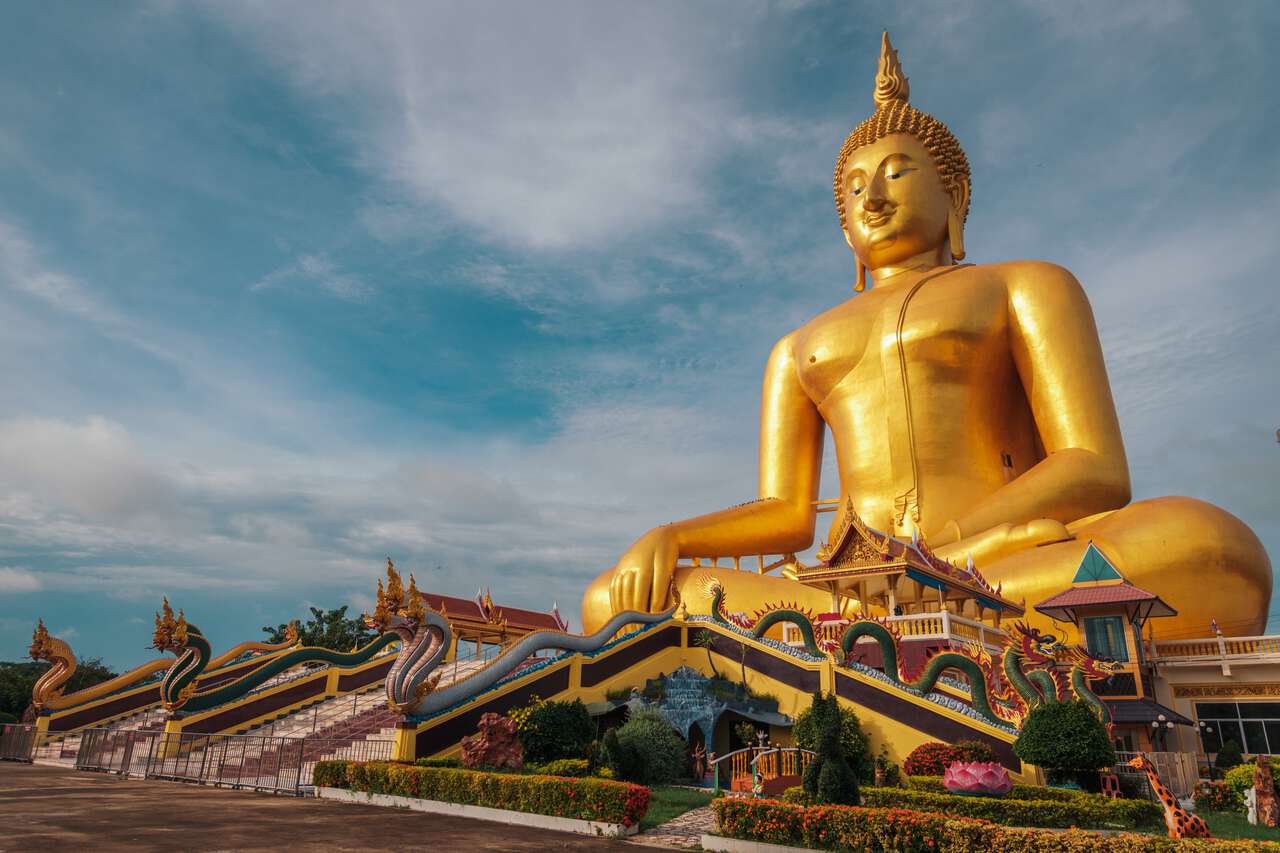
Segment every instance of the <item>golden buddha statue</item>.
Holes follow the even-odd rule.
[[[967,158],[946,125],[908,104],[909,85],[886,33],[874,92],[875,112],[848,136],[837,159],[833,189],[842,229],[856,259],[858,294],[783,337],[773,349],[764,373],[758,500],[652,529],[591,584],[582,601],[586,631],[595,630],[620,609],[660,610],[669,605],[673,585],[688,603],[703,599],[695,584],[712,571],[724,582],[733,609],[750,611],[771,602],[795,601],[820,613],[832,609],[830,595],[783,577],[725,568],[675,566],[679,559],[786,553],[804,550],[814,542],[824,424],[832,430],[840,475],[840,506],[849,502],[867,525],[902,537],[921,536],[938,556],[963,565],[969,558],[1006,598],[1032,606],[1067,587],[1091,540],[1130,582],[1161,596],[1180,614],[1159,624],[1160,637],[1208,636],[1211,618],[1231,634],[1262,633],[1268,614],[1273,580],[1268,556],[1256,536],[1232,514],[1188,497],[1167,497],[1132,503],[1126,457],[1091,308],[1078,281],[1062,267],[1035,260],[960,266],[971,186]]]

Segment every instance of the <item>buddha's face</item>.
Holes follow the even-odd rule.
[[[910,134],[895,133],[854,151],[847,161],[843,177],[846,206],[846,236],[857,257],[871,270],[894,264],[925,252],[935,250],[947,240],[948,215],[953,206],[953,198],[941,181],[929,152],[920,141]]]

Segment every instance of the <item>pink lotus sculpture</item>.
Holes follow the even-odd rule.
[[[997,762],[969,762],[955,761],[946,767],[943,778],[943,784],[947,791],[956,794],[984,796],[1002,796],[1010,791],[1013,785],[1006,769]]]

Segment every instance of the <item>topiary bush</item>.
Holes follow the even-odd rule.
[[[959,760],[969,762],[979,762],[996,763],[998,759],[992,747],[985,742],[974,740],[961,740],[953,744],[953,749],[956,753]]]
[[[541,764],[562,759],[579,759],[586,758],[595,733],[594,724],[582,701],[576,699],[571,702],[556,701],[536,702],[528,714],[512,717],[517,720],[517,732],[523,746],[526,762]]]
[[[852,709],[837,705],[840,721],[840,743],[846,759],[862,784],[870,784],[874,778],[875,764],[871,755],[869,740],[863,732],[856,714]],[[812,705],[796,715],[792,733],[795,746],[817,752],[818,736]]]
[[[606,765],[612,770],[616,778],[646,784],[668,784],[684,777],[687,771],[684,739],[654,710],[640,710],[633,714],[624,725],[607,733],[603,745]]]
[[[939,742],[927,742],[910,751],[903,764],[903,770],[909,777],[920,776],[932,776],[941,777],[950,763],[960,759],[960,754],[954,746]]]
[[[858,805],[860,800],[857,777],[845,756],[842,743],[842,722],[837,698],[834,694],[824,697],[820,691],[813,695],[810,711],[817,734],[816,755],[803,773],[803,788],[810,802],[815,803],[847,805]]]
[[[545,764],[533,765],[526,765],[526,771],[537,774],[564,777],[585,777],[591,774],[588,759],[559,759]]]
[[[1214,767],[1224,771],[1237,766],[1243,763],[1243,756],[1241,746],[1236,740],[1230,739],[1225,742],[1215,758]]]
[[[1013,747],[1016,755],[1025,762],[1045,768],[1053,776],[1080,776],[1086,783],[1091,775],[1096,785],[1096,770],[1113,766],[1117,761],[1115,751],[1104,725],[1084,701],[1064,702],[1050,702],[1034,708],[1029,714]]]

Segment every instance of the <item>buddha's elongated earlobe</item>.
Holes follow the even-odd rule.
[[[860,293],[865,290],[867,282],[867,271],[865,265],[855,256],[855,262],[857,275],[853,290]]]
[[[958,262],[965,258],[965,250],[962,224],[958,213],[953,208],[948,215],[948,237],[953,261]]]
[[[952,204],[948,216],[948,238],[953,262],[958,262],[964,259],[966,254],[964,242],[964,215],[968,208],[969,196],[969,185],[967,177],[960,177],[953,185],[950,192]]]

